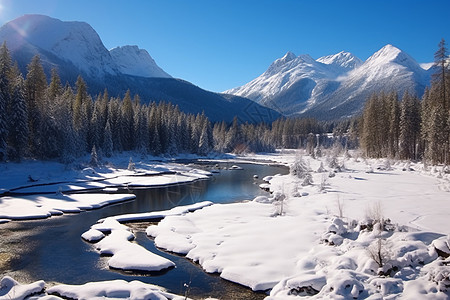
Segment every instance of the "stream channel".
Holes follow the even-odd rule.
[[[70,284],[83,284],[87,282],[120,279],[128,281],[136,280],[161,286],[174,293],[184,296],[187,291],[189,298],[198,299],[212,297],[223,299],[263,299],[266,294],[252,292],[249,288],[221,279],[218,274],[208,274],[202,270],[201,266],[182,256],[166,252],[155,247],[153,240],[146,236],[145,230],[149,223],[128,223],[136,236],[135,242],[155,253],[171,260],[176,264],[176,268],[155,274],[139,274],[110,270],[107,265],[108,257],[101,257],[95,249],[93,245],[82,240],[81,235],[100,219],[114,215],[164,210],[180,205],[186,205],[207,200],[216,203],[228,203],[252,199],[259,195],[268,195],[258,187],[264,176],[288,173],[288,168],[281,166],[273,166],[253,164],[238,164],[244,170],[226,170],[232,163],[219,163],[220,173],[214,175],[208,180],[202,180],[187,184],[147,189],[139,189],[130,191],[138,196],[135,200],[77,214],[66,214],[42,220],[14,221],[0,225],[0,274],[10,276],[22,283],[28,283],[38,280],[43,280],[50,286],[57,283]],[[201,163],[207,169],[217,163]],[[190,289],[186,291],[184,284],[190,282]],[[259,179],[252,178],[256,173]]]

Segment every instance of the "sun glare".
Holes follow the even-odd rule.
[[[8,21],[8,12],[9,8],[8,3],[10,1],[4,0],[0,0],[0,21],[2,24]]]

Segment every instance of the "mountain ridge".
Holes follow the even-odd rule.
[[[18,62],[19,68],[24,75],[27,73],[27,66],[34,55],[39,54],[46,76],[50,78],[51,69],[56,68],[63,83],[68,82],[73,85],[80,74],[87,84],[92,97],[103,92],[106,87],[110,96],[123,96],[129,89],[132,93],[141,95],[141,103],[165,101],[179,106],[182,111],[193,113],[204,113],[213,121],[222,121],[231,122],[235,116],[243,122],[270,122],[278,118],[280,114],[268,108],[259,105],[248,99],[239,96],[225,95],[204,90],[184,80],[173,78],[159,67],[147,51],[135,46],[124,46],[107,50],[96,31],[88,23],[73,21],[68,22],[42,15],[25,15],[3,25],[0,29],[0,43],[5,41],[13,59]]]
[[[368,96],[373,92],[386,91],[396,91],[400,94],[407,90],[421,97],[430,80],[430,70],[425,70],[407,53],[392,45],[388,44],[376,52],[364,62],[349,52],[342,51],[336,54],[321,57],[313,62],[309,55],[301,55],[295,58],[291,58],[287,61],[283,58],[275,60],[265,72],[245,85],[231,89],[224,92],[246,97],[289,116],[303,115],[324,119],[348,117],[360,113]],[[272,68],[276,62],[277,69]]]

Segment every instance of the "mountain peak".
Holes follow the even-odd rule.
[[[47,53],[55,56],[64,61],[71,63],[87,74],[100,78],[107,74],[117,74],[117,69],[112,61],[108,51],[104,46],[100,38],[94,29],[88,24],[84,22],[68,22],[42,15],[25,15],[3,25],[0,29],[0,40],[6,41],[10,51],[19,50],[25,48],[30,49],[30,52],[37,53]]]
[[[11,21],[0,27],[0,41],[6,41],[8,47],[11,52],[26,52],[30,58],[35,54],[40,54],[42,59],[54,65],[61,65],[61,61],[68,65],[72,65],[78,68],[77,72],[89,77],[101,79],[108,75],[115,75],[124,74],[143,77],[156,77],[171,78],[171,76],[162,70],[155,62],[147,51],[136,46],[128,46],[118,47],[109,51],[105,47],[98,34],[88,23],[75,21],[64,21],[44,15],[28,14]]]
[[[316,60],[319,62],[329,65],[333,65],[340,68],[344,71],[349,71],[347,70],[353,69],[362,65],[362,61],[351,53],[343,51],[333,55],[324,56]]]
[[[146,50],[142,49],[135,45],[125,45],[127,46],[122,46],[111,49],[110,52],[112,58],[117,65],[121,73],[135,76],[148,77],[154,77],[171,78],[171,76],[162,70],[156,63],[150,55]]]
[[[416,70],[421,69],[420,65],[416,61],[415,59],[405,52],[398,48],[390,44],[388,44],[376,52],[370,57],[366,60],[365,64],[374,66],[377,65],[387,65],[391,64],[400,65],[407,68],[411,70]]]
[[[400,49],[390,44],[387,44],[387,45],[383,47],[372,55],[372,56],[368,58],[366,62],[369,62],[377,60],[378,61],[394,61],[400,56],[405,55],[409,56]]]
[[[296,58],[296,56],[293,52],[289,51],[280,59],[286,62],[290,61]]]
[[[296,57],[297,56],[293,53],[289,51],[284,55],[284,56],[275,60],[269,67],[266,72],[266,73],[270,74],[278,71],[280,67],[295,59]]]

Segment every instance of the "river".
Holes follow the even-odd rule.
[[[142,274],[113,271],[107,267],[107,257],[101,257],[92,245],[82,240],[80,236],[101,218],[119,214],[136,213],[169,209],[179,205],[185,205],[207,200],[217,203],[228,203],[252,199],[257,196],[267,194],[259,188],[262,177],[279,173],[285,175],[288,171],[287,167],[252,164],[239,164],[244,170],[224,170],[230,163],[219,163],[220,173],[216,174],[209,180],[197,181],[193,183],[159,188],[131,190],[137,196],[135,200],[77,214],[68,214],[43,220],[15,221],[0,225],[0,274],[11,276],[20,282],[25,283],[43,279],[49,286],[57,283],[72,284],[83,284],[87,282],[120,279],[129,281],[136,280],[161,286],[174,293],[182,295],[186,293],[185,283],[190,283],[188,296],[195,299],[210,297],[225,299],[264,299],[265,293],[254,293],[250,289],[222,279],[216,274],[207,274],[196,264],[182,256],[166,252],[156,248],[152,240],[146,236],[145,229],[150,223],[139,223],[129,224],[136,236],[136,242],[151,251],[171,260],[176,264],[176,268],[155,274]],[[252,178],[256,174],[260,179]]]

